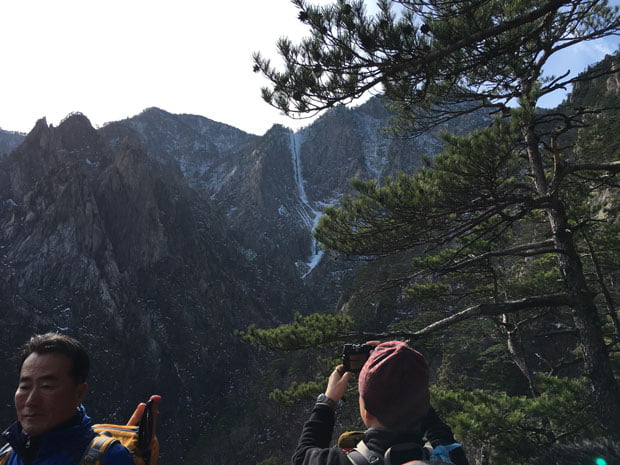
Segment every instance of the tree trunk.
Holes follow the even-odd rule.
[[[509,322],[507,314],[502,314],[502,321],[506,327],[507,343],[508,348],[513,360],[521,372],[527,380],[532,397],[537,397],[540,395],[540,391],[527,361],[525,351],[523,350],[523,346],[520,329],[516,328],[508,329]]]
[[[609,436],[620,441],[620,394],[618,384],[614,376],[601,328],[602,324],[592,293],[587,286],[581,263],[574,244],[572,232],[568,228],[566,216],[563,206],[559,204],[558,208],[550,209],[548,213],[554,234],[554,239],[556,246],[559,251],[558,258],[559,267],[569,294],[577,298],[577,303],[572,309],[573,320],[578,331],[584,358],[585,373],[592,383],[592,395],[593,405],[598,411],[601,422],[607,430]]]
[[[620,320],[617,315],[615,309],[615,305],[611,294],[605,282],[605,277],[602,270],[595,250],[587,234],[584,231],[583,236],[589,251],[590,255],[596,274],[597,278],[607,306],[607,312],[613,323],[616,334],[616,338],[620,339]]]
[[[563,204],[556,194],[551,194],[550,205],[546,210],[557,251],[558,267],[561,273],[568,294],[575,297],[577,303],[572,307],[572,317],[579,334],[584,361],[584,373],[590,380],[592,389],[591,398],[593,408],[597,411],[600,420],[610,438],[620,442],[620,393],[618,384],[614,376],[601,328],[602,324],[591,292],[587,285],[581,262],[576,249],[572,232],[569,227],[567,214]],[[531,127],[524,130],[530,166],[536,190],[540,196],[549,196],[548,184],[544,171],[538,138]]]

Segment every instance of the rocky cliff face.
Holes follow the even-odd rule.
[[[377,98],[356,109],[337,108],[297,133],[276,125],[261,138],[199,116],[171,114],[154,108],[96,131],[84,115],[72,115],[56,128],[41,120],[19,146],[0,159],[0,317],[7,333],[0,346],[3,359],[8,360],[16,347],[34,332],[64,331],[84,340],[93,355],[93,377],[88,405],[96,419],[119,421],[155,388],[163,397],[161,435],[164,452],[176,457],[205,428],[212,425],[226,400],[247,394],[247,380],[257,373],[256,358],[232,333],[253,323],[265,326],[289,320],[295,311],[304,313],[335,306],[342,284],[355,264],[341,262],[320,252],[310,235],[325,205],[333,204],[350,191],[349,178],[381,178],[401,171],[412,172],[419,166],[421,153],[437,154],[442,145],[435,133],[415,140],[393,139],[380,132],[390,118]],[[15,416],[7,404],[0,412],[4,424]],[[13,385],[6,382],[0,389],[0,395],[10,398]],[[461,124],[479,124],[473,118]]]
[[[229,233],[237,239],[245,256],[271,284],[268,305],[294,307],[301,312],[332,305],[339,292],[339,283],[342,278],[342,264],[333,267],[333,261],[317,248],[311,233],[325,206],[337,203],[344,194],[350,193],[349,180],[354,177],[365,179],[381,179],[401,171],[413,172],[420,166],[422,154],[434,155],[441,150],[442,144],[437,131],[415,139],[398,139],[384,133],[390,117],[378,97],[355,109],[337,108],[329,112],[309,127],[295,133],[281,126],[275,126],[262,137],[253,136],[227,126],[191,115],[171,115],[159,109],[150,109],[133,118],[107,126],[102,132],[117,140],[112,132],[132,129],[153,159],[176,166],[183,174],[189,185],[207,194],[224,215]],[[451,124],[450,130],[457,131],[461,125],[467,130],[482,123],[484,116],[475,115]],[[333,284],[330,289],[324,285],[326,277]]]
[[[601,61],[589,67],[586,73],[596,76],[594,79],[590,79],[584,82],[577,81],[573,86],[572,92],[568,97],[566,103],[575,106],[599,105],[604,102],[607,102],[606,98],[617,96],[620,90],[620,52],[613,55],[608,55]]]

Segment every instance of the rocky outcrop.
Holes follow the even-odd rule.
[[[589,67],[587,71],[581,76],[587,76],[583,82],[579,80],[574,83],[572,91],[568,96],[566,102],[571,105],[576,106],[585,106],[593,104],[599,105],[605,101],[605,97],[617,96],[620,89],[620,55],[617,53],[613,55],[606,55],[604,59],[598,63]]]
[[[620,90],[620,63],[616,63],[618,62],[612,64],[611,68],[613,72],[607,79],[606,84],[606,89],[609,94],[617,95]]]

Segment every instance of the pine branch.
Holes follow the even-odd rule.
[[[575,304],[575,299],[567,294],[552,294],[550,295],[534,296],[528,297],[518,300],[500,303],[487,303],[475,305],[429,325],[417,331],[400,331],[376,333],[366,332],[344,333],[340,337],[349,340],[365,340],[395,338],[403,338],[415,340],[451,326],[455,324],[469,319],[482,316],[497,316],[503,314],[514,313],[518,311],[542,307],[557,307],[570,306]]]
[[[520,256],[523,257],[540,255],[557,252],[554,246],[554,243],[552,239],[536,243],[525,244],[505,249],[490,251],[458,262],[452,265],[445,267],[441,267],[441,272],[452,272],[477,263],[490,257]]]
[[[400,57],[400,53],[395,53],[398,57],[395,62],[391,54],[379,53],[359,42],[357,47],[369,56],[361,56],[354,47],[342,44],[340,37],[335,35],[322,24],[311,24],[315,34],[322,38],[322,45],[331,48],[347,50],[352,56],[348,64],[337,66],[336,71],[341,75],[351,70],[357,78],[349,89],[341,89],[336,93],[307,90],[303,92],[311,100],[303,99],[294,84],[281,80],[286,73],[281,73],[271,67],[269,60],[265,60],[258,52],[254,54],[255,71],[260,71],[275,85],[274,90],[263,89],[263,95],[267,103],[283,111],[288,115],[315,113],[342,103],[350,102],[376,87],[391,81],[399,82],[404,75],[417,75],[428,84],[429,76],[424,77],[424,71],[446,60],[452,55],[460,53],[462,50],[511,31],[559,10],[563,6],[571,4],[574,0],[553,0],[534,10],[488,28],[466,35],[462,38],[438,50],[414,54],[407,58]],[[282,53],[289,69],[297,69],[300,73],[314,71],[317,61],[306,57],[299,61],[293,58],[296,54]],[[493,49],[478,57],[478,61],[487,62],[508,51]],[[299,104],[293,110],[289,104],[292,99]],[[509,92],[501,97],[508,99],[514,97],[513,93]],[[467,69],[478,63],[464,63]],[[298,4],[303,13],[304,4]],[[355,35],[355,41],[362,40]]]

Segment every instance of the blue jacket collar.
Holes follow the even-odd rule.
[[[78,422],[66,427],[61,426],[58,428],[43,434],[35,438],[30,438],[26,432],[24,432],[19,422],[15,422],[2,433],[3,438],[7,441],[18,455],[24,456],[33,443],[36,443],[37,450],[42,451],[51,451],[66,447],[67,442],[74,443],[79,443],[89,441],[95,434],[91,427],[91,420],[85,410],[84,406],[80,405],[77,412],[79,418]]]

